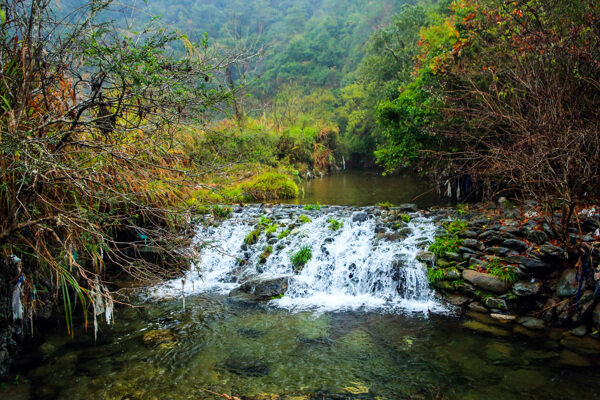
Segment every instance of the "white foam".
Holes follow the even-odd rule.
[[[273,211],[282,214],[294,213],[293,218],[306,213],[314,220],[299,227],[299,232],[273,244],[274,252],[263,265],[258,263],[259,256],[268,244],[265,233],[261,234],[258,243],[243,250],[242,245],[247,234],[254,230],[258,219],[265,210],[255,207],[248,207],[216,227],[200,227],[194,240],[197,245],[203,244],[199,259],[185,278],[183,290],[181,280],[175,280],[153,288],[152,295],[160,297],[176,297],[184,291],[186,296],[209,291],[225,294],[239,285],[239,281],[256,276],[290,274],[292,278],[287,292],[283,298],[271,301],[269,305],[294,311],[313,309],[324,311],[351,310],[385,310],[395,312],[437,312],[445,310],[435,299],[429,287],[424,266],[416,260],[416,254],[421,250],[416,243],[423,240],[431,241],[436,227],[428,218],[416,217],[407,225],[412,231],[404,240],[376,239],[376,224],[373,218],[363,222],[353,222],[350,209],[342,208],[311,212],[289,207]],[[312,258],[296,276],[292,272],[290,254],[305,245],[312,246]],[[329,227],[329,218],[336,218],[344,223],[340,230],[332,231]],[[240,266],[238,259],[247,259],[246,265]],[[277,249],[277,245],[283,245],[283,249]],[[279,228],[277,234],[285,229]]]

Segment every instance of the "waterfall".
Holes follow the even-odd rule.
[[[436,228],[432,220],[414,213],[410,222],[403,223],[399,231],[381,222],[379,208],[358,208],[326,206],[319,210],[306,210],[298,206],[284,205],[272,207],[249,206],[236,211],[232,217],[219,224],[199,225],[194,241],[196,247],[200,249],[200,256],[185,277],[156,287],[153,292],[160,296],[182,296],[182,288],[186,296],[202,292],[215,292],[226,294],[246,280],[259,276],[291,275],[289,289],[283,298],[270,301],[268,305],[293,310],[317,309],[322,310],[366,309],[425,311],[436,311],[442,309],[429,287],[424,266],[416,258],[416,254],[431,243]],[[251,245],[244,244],[244,238],[256,228],[261,216],[277,224],[277,229],[269,235],[263,232],[256,243]],[[313,258],[296,274],[289,256],[301,246],[311,246]],[[267,246],[272,246],[273,252],[264,263],[260,263],[260,255]],[[330,228],[332,219],[342,222],[342,226],[335,231]],[[299,223],[300,215],[306,215],[311,222]],[[285,238],[277,239],[284,231],[291,231]]]

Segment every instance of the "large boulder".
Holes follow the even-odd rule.
[[[480,251],[484,250],[485,246],[482,242],[475,239],[471,239],[467,238],[466,240],[465,238],[462,244],[463,246],[464,247]]]
[[[251,300],[260,301],[268,300],[279,297],[285,294],[288,289],[290,276],[286,275],[285,276],[271,277],[259,277],[247,281],[237,288],[232,290],[229,295],[232,296],[242,296]]]
[[[477,287],[493,293],[499,294],[503,294],[509,289],[509,285],[508,285],[498,277],[485,273],[478,272],[473,270],[463,270],[463,279],[464,279],[472,284]]]

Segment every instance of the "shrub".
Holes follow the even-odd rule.
[[[298,193],[298,186],[287,176],[280,173],[268,172],[257,176],[250,181],[240,185],[240,188],[245,195],[256,201],[274,200],[281,199],[289,199],[297,197]]]

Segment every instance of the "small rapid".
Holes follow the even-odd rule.
[[[228,219],[220,222],[206,216],[198,226],[193,242],[198,256],[191,269],[184,277],[153,288],[152,295],[160,297],[185,297],[200,293],[215,292],[226,294],[248,280],[260,277],[290,276],[289,288],[283,297],[269,301],[268,305],[294,311],[312,310],[327,311],[356,310],[377,310],[387,312],[436,312],[445,310],[429,288],[425,268],[417,259],[417,254],[431,243],[436,227],[433,221],[417,212],[409,213],[410,218],[396,210],[381,210],[375,207],[361,207],[322,206],[310,210],[294,205],[265,206],[255,205],[236,209]],[[312,249],[312,257],[301,270],[295,271],[289,256],[305,245]],[[245,243],[245,238],[258,228],[261,232],[255,244]],[[332,229],[332,220],[341,223],[340,229]],[[263,254],[268,247],[272,252],[265,260]]]

